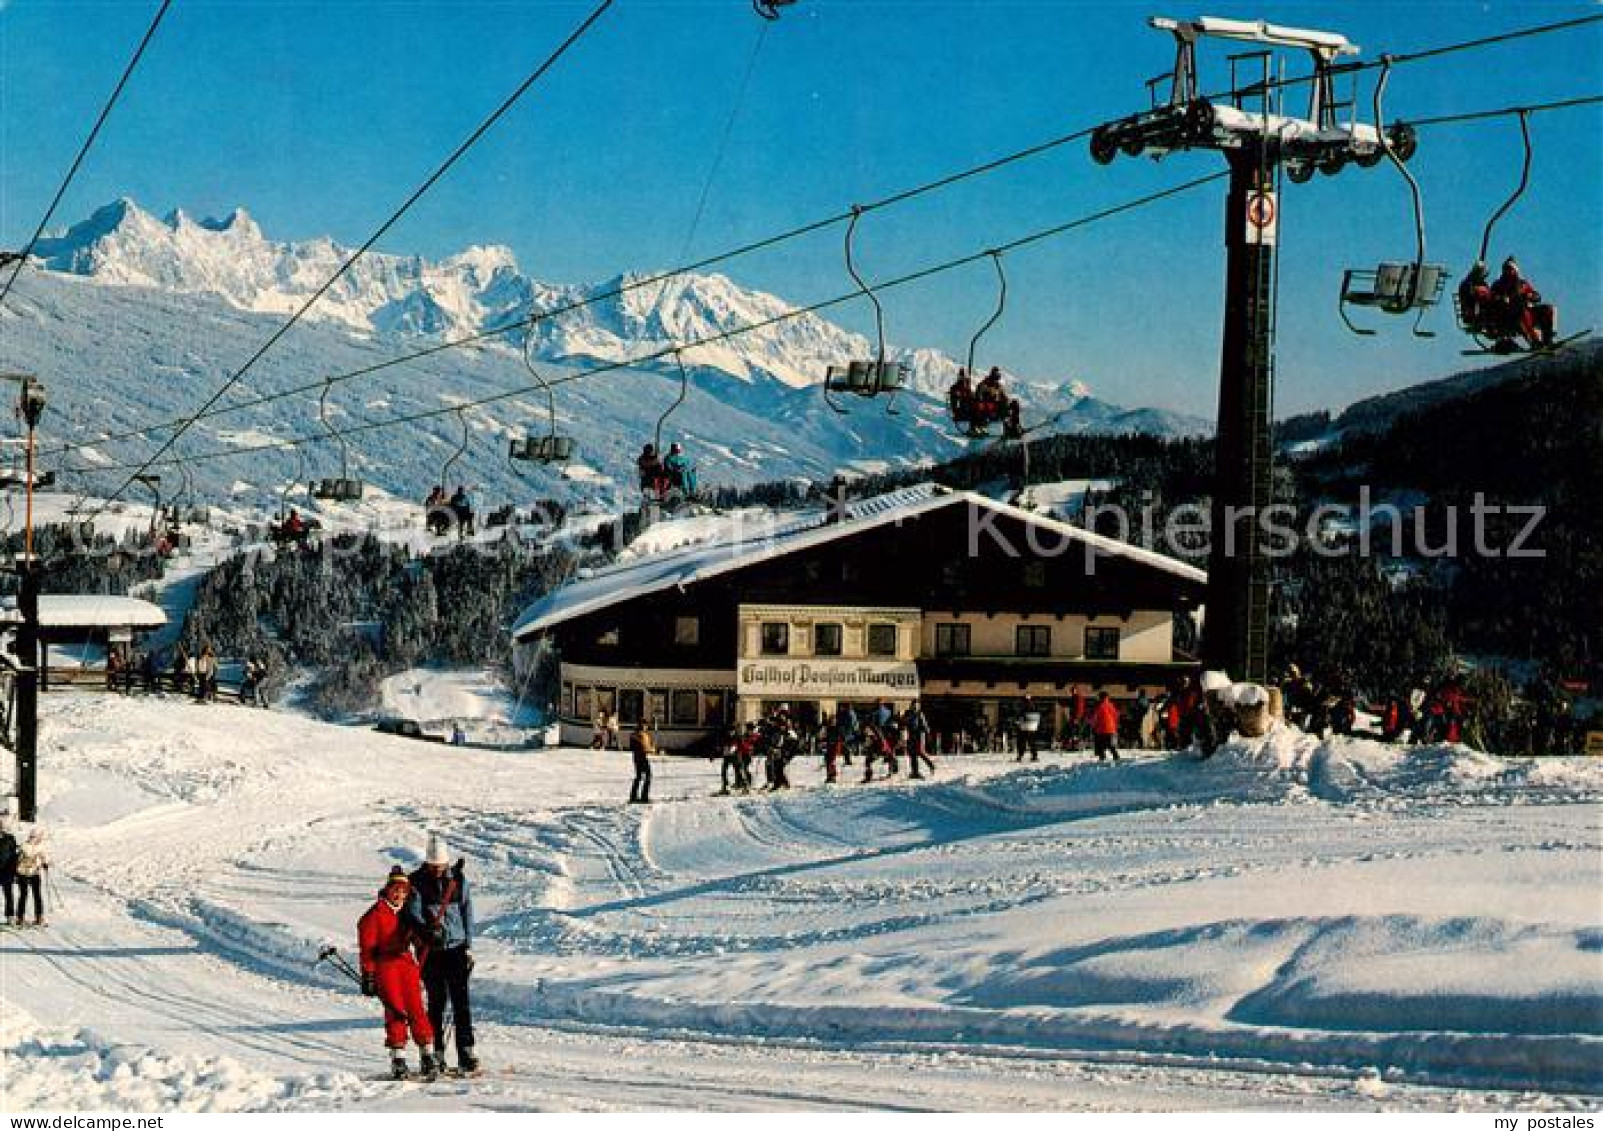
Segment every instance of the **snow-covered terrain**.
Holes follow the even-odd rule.
[[[242,209],[221,220],[155,216],[122,199],[38,246],[35,268],[23,273],[3,313],[10,363],[43,379],[52,394],[41,442],[75,444],[71,459],[49,458],[46,466],[77,468],[103,490],[121,481],[90,472],[148,455],[148,438],[107,438],[181,416],[213,393],[352,253],[326,239],[294,243],[271,240]],[[534,345],[544,378],[556,381],[775,319],[794,306],[719,275],[687,275],[644,287],[635,274],[586,285],[543,283],[524,273],[506,248],[479,246],[435,263],[408,255],[369,253],[344,276],[220,407],[247,406],[200,422],[173,455],[237,451],[239,456],[192,463],[203,496],[266,496],[282,481],[339,474],[341,452],[319,421],[317,381],[520,321],[532,307],[548,312],[586,303],[539,322]],[[448,475],[445,466],[462,441],[462,422],[453,414],[350,437],[350,472],[409,496],[446,477],[479,484],[497,496],[591,497],[610,483],[630,484],[633,459],[679,393],[679,369],[668,357],[561,384],[556,399],[558,427],[580,439],[580,463],[566,473],[535,467],[513,470],[506,457],[507,440],[547,428],[546,403],[517,354],[519,332],[367,374],[331,388],[327,418],[336,429],[496,396],[505,398],[467,413],[470,444]],[[708,485],[748,483],[794,475],[825,479],[839,469],[903,466],[952,457],[970,444],[947,421],[943,395],[957,364],[938,350],[904,347],[914,386],[896,417],[878,403],[854,402],[844,418],[824,407],[818,386],[827,365],[874,354],[868,340],[808,313],[683,352],[693,388],[661,439],[684,441]],[[1079,379],[1053,374],[1013,382],[1031,417],[1058,432],[1199,432],[1207,423],[1158,409],[1128,409],[1095,396]],[[266,446],[299,435],[321,439],[304,458]],[[253,405],[255,398],[309,385],[307,392]]]
[[[62,905],[48,927],[0,937],[0,1105],[8,1109],[638,1108],[681,1107],[1529,1109],[1590,1108],[1603,1088],[1603,951],[1597,924],[1603,760],[1507,761],[1448,746],[1408,750],[1354,739],[1322,743],[1290,731],[1227,746],[1208,763],[1144,754],[1112,767],[1061,754],[1023,769],[996,755],[943,759],[933,782],[823,787],[816,765],[798,766],[796,791],[775,797],[718,798],[715,766],[660,760],[652,807],[625,807],[626,754],[457,749],[239,708],[62,692],[44,703],[43,815],[53,832]],[[429,829],[443,831],[476,878],[481,926],[475,983],[487,1077],[420,1088],[379,1083],[380,1033],[373,1005],[312,958],[329,941],[350,949],[354,922],[391,862],[415,863]]]

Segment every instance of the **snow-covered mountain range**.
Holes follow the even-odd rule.
[[[7,319],[7,345],[46,369],[82,371],[85,351],[113,366],[128,353],[116,329],[136,321],[146,329],[133,346],[145,371],[175,371],[206,380],[166,380],[158,387],[100,386],[101,420],[144,417],[159,404],[180,412],[207,394],[290,313],[300,308],[353,252],[327,239],[292,242],[271,240],[242,208],[220,219],[197,219],[178,210],[159,218],[125,197],[36,246],[31,286],[19,287],[18,298],[32,294],[61,317]],[[339,280],[251,378],[251,389],[295,385],[352,367],[344,355],[399,355],[421,344],[458,339],[583,302],[536,324],[533,354],[562,375],[562,370],[629,361],[788,315],[793,305],[717,274],[689,274],[641,287],[642,275],[626,275],[591,284],[550,283],[526,274],[506,247],[477,246],[440,260],[370,251]],[[943,400],[958,363],[934,348],[904,349],[915,392],[903,417],[884,419],[878,405],[854,405],[850,422],[822,410],[817,384],[826,365],[874,355],[870,341],[814,314],[800,314],[710,345],[688,347],[682,357],[717,410],[696,413],[706,459],[726,462],[720,481],[748,481],[794,474],[814,475],[854,463],[892,464],[951,457],[965,444],[944,421]],[[450,351],[426,368],[443,379],[434,389],[398,377],[341,387],[332,413],[336,421],[357,419],[353,404],[399,413],[432,396],[435,404],[487,395],[470,374],[481,373],[495,393],[530,384],[519,359],[520,331],[472,350]],[[559,399],[559,413],[579,405],[597,467],[622,472],[674,391],[620,392],[630,375],[678,375],[670,360],[616,370],[607,381],[573,382]],[[1080,382],[1012,377],[1028,415],[1062,432],[1143,431],[1174,434],[1207,431],[1207,422],[1158,409],[1126,409],[1097,398]],[[304,402],[287,414],[281,404],[218,421],[215,436],[283,437],[308,431]],[[515,435],[541,410],[513,400],[477,415],[483,428]],[[400,446],[375,431],[356,448],[375,479],[384,474]],[[80,340],[60,327],[88,316],[87,307],[102,308],[99,334]],[[399,474],[395,489],[414,490],[416,475]]]

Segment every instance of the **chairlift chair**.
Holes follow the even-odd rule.
[[[831,365],[826,368],[823,390],[826,403],[836,412],[845,414],[846,410],[833,400],[831,393],[850,394],[862,397],[890,396],[886,411],[893,415],[897,414],[893,406],[895,395],[907,386],[909,371],[904,362],[887,358],[883,307],[876,293],[858,271],[854,259],[854,238],[857,225],[864,209],[854,205],[844,241],[845,268],[860,288],[859,293],[869,299],[875,311],[877,354],[872,360],[850,360],[844,365]]]
[[[663,434],[667,422],[686,401],[690,390],[690,378],[680,350],[676,349],[672,353],[680,378],[680,388],[675,400],[659,416],[654,429],[652,446],[663,466],[664,476],[668,474],[666,462],[670,450],[664,446]],[[684,484],[669,487],[666,494],[648,498],[648,504],[665,503],[673,507],[696,498],[699,493],[696,467],[688,462],[684,474]]]
[[[132,481],[139,484],[152,492],[154,498],[149,529],[149,536],[154,540],[158,520],[162,513],[161,475],[153,473],[138,473],[133,476]]]
[[[577,445],[573,437],[545,435],[511,439],[509,447],[509,458],[516,461],[550,464],[571,462],[574,457]]]
[[[1530,130],[1528,109],[1520,109],[1518,113],[1523,151],[1520,179],[1514,191],[1489,218],[1484,228],[1477,259],[1453,296],[1455,314],[1460,329],[1474,340],[1478,348],[1461,351],[1467,356],[1490,354],[1507,355],[1522,353],[1551,354],[1592,333],[1591,328],[1539,345],[1521,345],[1521,331],[1516,318],[1497,321],[1472,316],[1464,307],[1463,294],[1474,281],[1475,271],[1484,272],[1493,233],[1498,221],[1511,210],[1528,189],[1533,159],[1533,147]],[[1556,322],[1556,309],[1548,315]]]
[[[554,403],[554,390],[534,365],[531,354],[534,337],[531,329],[525,337],[523,354],[525,365],[537,383],[546,394],[548,429],[545,435],[511,439],[509,447],[509,460],[549,464],[566,463],[573,459],[577,450],[576,440],[572,437],[558,432]]]
[[[1434,332],[1423,329],[1422,324],[1426,312],[1439,302],[1446,280],[1446,267],[1426,262],[1426,227],[1420,186],[1405,164],[1407,157],[1392,140],[1394,135],[1407,140],[1407,155],[1413,154],[1413,129],[1400,123],[1391,130],[1383,130],[1383,100],[1394,62],[1390,55],[1382,57],[1382,70],[1374,90],[1372,104],[1376,134],[1380,140],[1381,156],[1391,162],[1410,190],[1416,239],[1416,257],[1412,263],[1384,262],[1372,271],[1352,268],[1345,272],[1337,309],[1346,327],[1360,336],[1373,336],[1377,331],[1357,325],[1348,314],[1348,306],[1371,307],[1393,315],[1417,312],[1412,332],[1418,337],[1435,337]]]
[[[329,422],[327,411],[328,395],[332,388],[332,380],[326,382],[319,403],[319,421],[340,447],[340,477],[313,480],[309,485],[309,493],[313,499],[343,503],[360,501],[364,495],[364,481],[349,476],[349,456],[348,443],[342,433]]]
[[[780,18],[780,9],[788,7],[796,2],[796,0],[753,0],[753,9],[766,20],[775,21]]]
[[[1353,269],[1345,270],[1339,301],[1339,313],[1347,327],[1358,335],[1373,336],[1377,331],[1355,324],[1346,310],[1350,306],[1375,308],[1394,315],[1418,311],[1421,319],[1427,310],[1439,303],[1445,286],[1447,269],[1443,265],[1385,262],[1373,270]],[[1416,321],[1416,333],[1420,336],[1435,336],[1430,332],[1419,329]]]
[[[203,525],[209,522],[210,517],[209,508],[195,502],[194,479],[189,464],[179,463],[182,486],[173,509],[177,522]]]

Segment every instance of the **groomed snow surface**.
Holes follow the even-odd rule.
[[[63,693],[44,701],[43,801],[62,897],[48,927],[0,935],[0,1105],[7,1110],[173,1110],[765,1108],[1142,1109],[1582,1109],[1603,1093],[1603,926],[1599,925],[1601,759],[1501,760],[1450,747],[1405,750],[1352,739],[1323,744],[1291,731],[1228,746],[1207,763],[1140,754],[1115,768],[1056,753],[1024,768],[1000,757],[943,759],[934,782],[823,786],[815,764],[796,766],[797,789],[779,797],[718,798],[716,765],[659,760],[652,806],[627,807],[627,754],[455,749],[263,711]],[[425,1085],[385,1083],[377,1008],[313,957],[329,941],[351,953],[355,923],[391,862],[415,863],[428,829],[442,830],[475,877],[481,930],[475,986],[485,1078]]]

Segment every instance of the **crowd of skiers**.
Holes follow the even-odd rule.
[[[461,858],[452,866],[444,839],[431,833],[423,863],[410,873],[398,865],[392,867],[374,902],[357,923],[360,986],[364,995],[376,998],[382,1008],[386,1047],[390,1052],[392,1076],[402,1080],[412,1074],[406,1055],[409,1039],[420,1049],[419,1076],[430,1081],[446,1070],[445,1055],[448,1031],[453,1028],[458,1074],[473,1075],[479,1071],[469,985],[475,962],[473,954],[474,916],[471,892]]]
[[[31,926],[45,927],[45,883],[49,876],[50,860],[46,845],[47,836],[43,826],[35,824],[24,837],[19,837],[8,815],[0,815],[0,891],[3,895],[4,925],[9,928],[30,925],[28,914],[31,906],[33,914]]]
[[[748,792],[757,787],[754,767],[760,768],[763,790],[776,791],[790,788],[789,766],[797,757],[821,757],[827,783],[840,783],[844,770],[861,763],[863,783],[873,782],[877,767],[884,778],[897,775],[905,763],[909,778],[915,781],[935,772],[929,720],[917,701],[899,710],[884,702],[862,712],[845,703],[826,722],[810,724],[793,716],[787,705],[778,705],[758,721],[732,727],[719,741],[721,793]]]
[[[1506,755],[1571,754],[1582,752],[1587,726],[1575,712],[1574,703],[1547,681],[1532,681],[1520,699],[1473,695],[1459,674],[1449,673],[1369,699],[1361,698],[1350,675],[1342,671],[1305,673],[1293,663],[1282,681],[1287,720],[1312,734],[1352,734],[1361,727],[1385,741],[1415,744],[1460,743]]]
[[[220,660],[213,646],[207,642],[194,654],[182,641],[165,654],[154,649],[136,653],[124,645],[114,645],[107,651],[106,686],[108,691],[126,694],[167,691],[192,697],[202,703],[216,701],[220,687]],[[265,708],[269,706],[267,685],[269,670],[265,662],[256,657],[248,657],[241,665],[237,696],[241,704]]]

